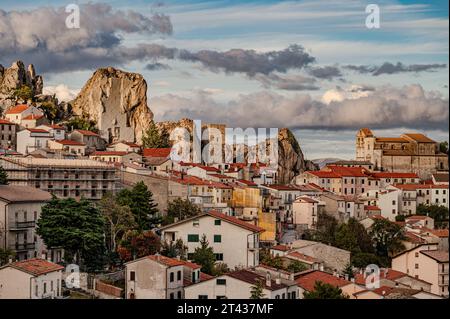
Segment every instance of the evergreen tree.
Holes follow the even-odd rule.
[[[100,266],[95,262],[101,258],[104,253],[104,228],[105,222],[101,213],[91,202],[82,199],[79,202],[72,198],[64,199],[58,199],[55,197],[48,203],[42,207],[42,212],[40,218],[37,223],[37,234],[41,236],[46,246],[50,248],[55,247],[61,247],[66,251],[65,259],[70,262],[70,256],[73,256],[74,261],[80,265],[83,261],[88,268],[92,267],[97,268]],[[94,260],[95,264],[89,262]]]
[[[7,185],[9,184],[8,179],[8,175],[4,168],[0,165],[0,185]]]
[[[136,183],[132,189],[124,189],[119,192],[117,196],[117,200],[120,205],[129,207],[133,215],[139,231],[149,230],[151,226],[151,219],[156,216],[159,212],[157,208],[158,204],[154,203],[153,194],[141,180],[140,182]]]
[[[201,266],[201,271],[207,274],[213,275],[214,273],[215,255],[212,247],[210,247],[205,235],[204,233],[200,241],[200,247],[198,247],[194,250],[192,261],[197,264]]]
[[[144,148],[166,148],[170,147],[170,145],[169,136],[165,133],[161,134],[153,120],[152,122],[151,120],[149,127],[143,134],[142,139],[142,143]]]
[[[173,223],[175,219],[181,220],[201,214],[201,209],[196,205],[187,199],[184,200],[180,198],[178,198],[173,201],[168,203],[167,215],[164,217],[163,222],[165,225]]]
[[[264,286],[264,281],[262,280],[258,280],[256,283],[256,284],[251,287],[251,294],[250,299],[263,299],[265,295],[263,292]]]
[[[324,283],[320,281],[316,281],[315,283],[314,290],[312,291],[305,291],[304,294],[304,299],[348,299],[349,297],[343,294],[342,290],[340,288]]]

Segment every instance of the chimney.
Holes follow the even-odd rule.
[[[266,285],[267,287],[271,287],[271,276],[270,272],[267,272],[266,277]]]
[[[322,265],[321,264],[319,268],[320,270],[321,271],[323,272],[324,270],[324,266]]]
[[[41,259],[47,260],[46,259],[46,255],[45,254],[41,254]]]
[[[181,260],[181,259],[180,255],[177,255],[176,258],[177,260]]]
[[[347,282],[349,279],[349,275],[347,274],[346,273],[344,277]]]
[[[349,280],[353,283],[355,283],[355,278],[352,278]]]
[[[276,284],[279,285],[281,284],[281,278],[276,278],[275,281]]]
[[[9,258],[8,261],[9,265],[10,264],[13,262],[12,258]]]

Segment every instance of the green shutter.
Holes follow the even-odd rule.
[[[220,243],[221,241],[221,235],[214,235],[214,242],[216,243]]]
[[[188,234],[188,242],[199,242],[199,235],[197,234]]]
[[[216,219],[214,223],[216,226],[220,226],[221,224],[221,220],[220,219]]]

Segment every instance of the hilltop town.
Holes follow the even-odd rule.
[[[61,103],[54,97],[42,94],[43,80],[31,66],[27,69],[20,60],[8,68],[0,67],[0,146],[0,299],[86,298],[127,299],[159,298],[166,299],[262,299],[321,299],[448,298],[448,257],[449,197],[448,146],[417,132],[406,132],[400,136],[378,136],[375,129],[363,128],[355,132],[355,150],[350,159],[327,163],[321,168],[306,159],[297,140],[289,129],[280,129],[277,140],[279,152],[277,169],[263,162],[228,162],[211,164],[174,160],[168,136],[177,123],[155,123],[147,101],[147,84],[141,75],[109,68],[97,70],[73,102]],[[223,130],[224,124],[206,124],[202,129],[213,126]],[[190,126],[191,120],[182,120],[182,126]]]

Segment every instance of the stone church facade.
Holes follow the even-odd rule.
[[[364,128],[359,130],[356,136],[356,159],[359,161],[369,161],[374,164],[374,169],[377,170],[391,172],[413,172],[418,174],[420,178],[425,179],[430,178],[431,174],[441,171],[448,171],[448,155],[439,151],[439,144],[435,141],[420,133],[411,133],[403,134],[399,137],[376,137],[369,128]]]

